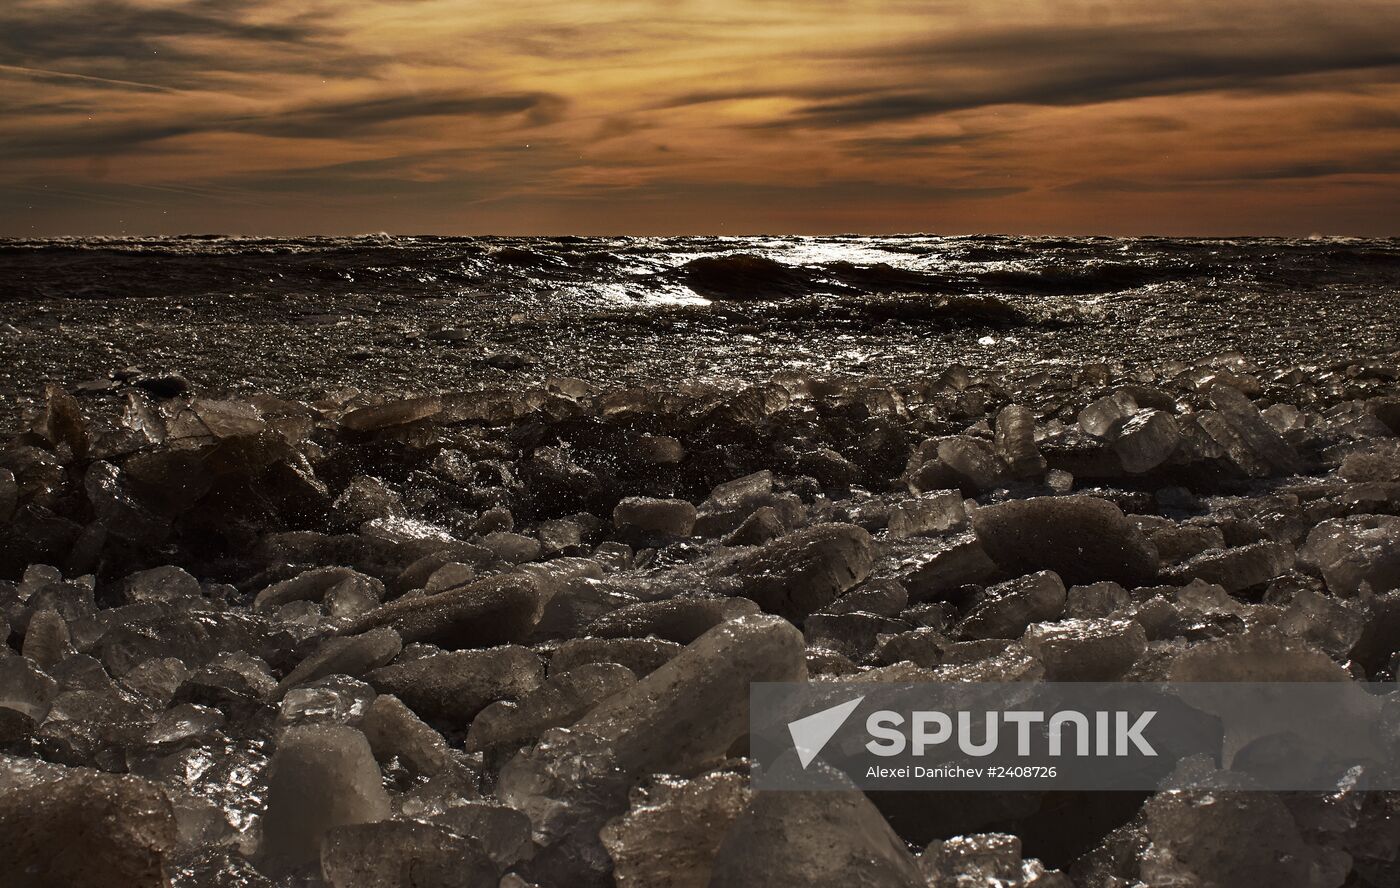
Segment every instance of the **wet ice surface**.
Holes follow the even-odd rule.
[[[1158,315],[1207,311],[1190,336],[1201,352],[1147,337],[1132,351],[1094,355],[1138,334],[1108,323],[1001,331],[945,317],[868,333],[906,363],[781,368],[772,344],[725,371],[749,381],[679,378],[737,335],[714,319],[699,347],[649,325],[624,342],[601,320],[592,342],[654,375],[630,386],[620,363],[599,362],[587,379],[550,375],[591,355],[539,340],[528,370],[476,363],[474,349],[497,348],[473,337],[337,365],[331,339],[230,340],[288,322],[205,320],[219,334],[176,343],[167,324],[122,327],[152,304],[134,296],[66,301],[33,289],[11,304],[22,359],[8,370],[30,401],[0,449],[0,870],[32,886],[930,886],[1262,885],[1382,888],[1400,881],[1397,796],[1359,792],[1345,778],[1333,794],[752,794],[744,736],[749,681],[1392,680],[1400,666],[1400,359],[1387,321],[1393,297],[1357,306],[1300,297],[1257,326],[1208,325],[1209,309],[1158,304]],[[713,289],[736,278],[766,301],[717,300],[705,310],[771,313],[792,305],[791,290],[866,285],[891,244],[746,243],[784,260],[688,270],[665,286]],[[145,348],[145,334],[168,337],[145,374],[85,386],[105,353],[90,341],[59,339],[40,311],[109,314],[108,337]],[[1273,245],[1280,262],[1385,265],[1386,245]],[[764,330],[798,359],[832,348],[838,314]],[[1038,336],[1005,353],[941,358],[969,337]],[[653,275],[685,260],[673,245],[627,259],[625,273]],[[920,243],[896,269],[949,274]],[[989,262],[1016,242],[966,242]],[[540,251],[503,254],[538,278]],[[1250,356],[1205,348],[1251,336]],[[1351,340],[1321,342],[1328,324],[1353,325]],[[70,835],[95,836],[81,856],[62,853]],[[1147,249],[1108,241],[1054,250]],[[1146,290],[1099,295],[1150,304]],[[381,311],[374,324],[421,323]]]
[[[1043,369],[1117,359],[1152,365],[1238,350],[1255,361],[1322,364],[1382,355],[1393,347],[1400,255],[1396,241],[1142,240],[922,236],[853,238],[337,238],[286,240],[221,238],[0,241],[0,417],[16,413],[10,398],[31,399],[45,381],[102,388],[133,378],[164,392],[184,383],[303,398],[336,386],[396,394],[566,375],[606,386],[660,380],[763,380],[780,370],[911,379],[938,373],[951,362],[1026,376]]]

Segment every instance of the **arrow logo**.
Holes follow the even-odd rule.
[[[788,728],[801,764],[804,769],[819,755],[821,751],[852,713],[866,697],[862,696],[849,701],[788,723]]]

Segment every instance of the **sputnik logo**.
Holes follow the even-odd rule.
[[[865,698],[861,696],[849,701],[788,723],[788,728],[801,764],[804,769],[817,757],[825,746]]]

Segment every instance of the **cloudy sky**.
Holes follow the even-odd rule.
[[[1400,2],[1382,0],[575,0],[3,0],[0,14],[0,233],[560,233],[947,232],[1400,235]]]

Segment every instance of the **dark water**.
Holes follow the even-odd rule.
[[[483,238],[391,237],[268,239],[216,238],[0,240],[0,391],[11,408],[50,379],[70,386],[130,370],[183,373],[200,387],[266,389],[293,396],[346,386],[401,391],[451,388],[513,376],[567,375],[603,382],[763,377],[779,370],[907,376],[931,372],[952,362],[1019,372],[1054,363],[1188,360],[1234,349],[1263,362],[1305,363],[1384,354],[1397,348],[1400,240],[1212,240],[910,236],[893,237]]]

